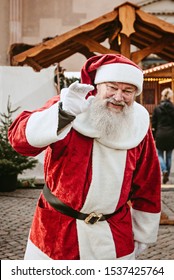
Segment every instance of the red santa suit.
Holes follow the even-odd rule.
[[[134,122],[129,131],[124,131],[118,142],[107,142],[107,139],[100,139],[98,131],[93,130],[88,122],[87,113],[83,113],[77,116],[75,120],[67,126],[57,136],[58,110],[58,104],[55,97],[43,108],[34,112],[23,112],[15,121],[9,131],[9,139],[16,150],[24,155],[35,156],[45,149],[46,150],[44,171],[46,183],[54,195],[68,205],[77,210],[86,213],[92,212],[109,214],[124,205],[121,211],[106,221],[102,221],[92,225],[65,215],[52,208],[41,194],[39,199],[31,228],[29,239],[28,258],[39,259],[109,259],[124,258],[129,259],[134,258],[134,240],[145,243],[151,243],[156,241],[160,215],[160,173],[158,160],[151,132],[149,128],[149,117],[145,109],[134,101]],[[132,204],[132,209],[126,204],[131,190],[134,190],[131,198]]]
[[[41,109],[31,112],[26,111],[20,114],[9,129],[9,140],[16,151],[27,156],[36,156],[45,149],[44,175],[46,184],[54,196],[58,197],[62,202],[76,210],[85,213],[93,212],[107,214],[113,213],[116,209],[121,209],[120,211],[108,219],[94,224],[88,224],[83,220],[75,219],[56,210],[48,203],[42,193],[39,198],[31,227],[25,258],[30,259],[48,259],[65,260],[89,259],[97,260],[106,259],[110,260],[117,259],[135,259],[135,253],[134,242],[147,243],[155,242],[157,238],[160,215],[160,169],[154,141],[149,126],[149,116],[145,108],[136,102],[133,103],[133,118],[132,125],[128,131],[123,128],[120,138],[110,142],[106,137],[101,137],[100,132],[91,125],[87,111],[77,115],[75,119],[65,126],[61,126],[61,111],[59,97],[54,97]],[[126,202],[131,199],[131,208]]]

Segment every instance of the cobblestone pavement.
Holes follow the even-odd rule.
[[[7,193],[0,193],[1,212],[0,219],[0,260],[22,260],[23,258],[28,235],[29,230],[31,223],[37,200],[42,189],[17,189],[16,191]],[[156,260],[174,260],[174,224],[164,224],[160,225],[158,238],[157,242],[149,247],[139,258],[141,260],[145,259]],[[173,222],[174,218],[174,187],[166,187],[162,192],[162,208],[168,216]]]

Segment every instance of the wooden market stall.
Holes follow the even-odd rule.
[[[89,22],[58,36],[43,42],[15,56],[12,55],[12,65],[22,65],[26,64],[31,66],[37,71],[43,68],[45,68],[55,63],[59,63],[76,53],[80,53],[88,58],[98,53],[102,54],[111,53],[121,53],[136,63],[141,63],[141,61],[151,54],[156,54],[163,59],[167,61],[174,61],[174,25],[164,21],[154,16],[143,11],[137,6],[129,2],[125,2],[117,7],[112,11]]]
[[[143,94],[141,98],[141,103],[146,107],[150,114],[151,115],[155,106],[159,104],[161,97],[161,91],[165,88],[170,87],[174,92],[174,62],[170,62],[170,63],[163,64],[143,71],[144,73],[144,81]]]
[[[86,57],[87,59],[97,54],[118,53],[122,54],[143,67],[143,62],[149,55],[153,54],[170,63],[163,67],[150,70],[145,70],[145,81],[143,93],[138,101],[144,105],[151,114],[154,107],[159,101],[160,92],[162,88],[170,85],[174,88],[173,82],[168,82],[168,79],[173,79],[173,64],[170,64],[174,59],[174,25],[158,18],[141,10],[139,7],[129,2],[125,2],[117,7],[112,11],[65,33],[46,40],[35,46],[16,43],[16,49],[14,43],[11,49],[10,56],[11,65],[15,66],[28,65],[32,67],[37,71],[56,63],[58,64],[74,54],[79,53]]]

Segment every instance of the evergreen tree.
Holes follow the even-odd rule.
[[[36,165],[38,161],[38,160],[35,159],[31,157],[22,156],[13,149],[9,142],[8,137],[8,130],[13,121],[12,117],[13,113],[17,111],[19,107],[13,110],[11,108],[10,98],[8,98],[7,107],[7,113],[0,113],[0,176],[16,174],[21,174],[24,170],[29,169],[33,169]]]

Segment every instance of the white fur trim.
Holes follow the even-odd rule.
[[[92,212],[108,214],[114,212],[119,199],[122,185],[126,161],[127,151],[117,150],[113,150],[101,144],[94,140],[93,152],[92,171],[92,180],[86,200],[80,212],[86,213],[90,213]],[[78,237],[80,254],[80,259],[117,259],[116,255],[115,246],[110,228],[107,222],[103,221],[98,223],[94,225],[87,224],[83,221],[77,220]],[[100,248],[102,243],[102,249]],[[107,178],[105,176],[107,173]],[[117,161],[114,159],[117,158]]]
[[[135,251],[132,251],[134,252],[130,254],[119,258],[116,259],[118,260],[135,260]]]
[[[28,239],[28,240],[24,257],[24,260],[53,260],[50,258],[37,247],[34,245],[30,239]],[[135,258],[135,252],[134,252],[130,254],[120,258],[117,259],[119,260],[134,260]],[[101,260],[103,255],[103,259],[107,260],[106,259],[108,258],[104,258],[103,254],[103,250],[101,253]],[[101,246],[100,242],[99,244],[95,244],[99,247],[101,247]],[[108,235],[108,237],[112,238],[112,236]],[[84,257],[84,261],[86,258],[86,254]],[[92,248],[94,244],[92,242]],[[92,226],[91,224],[91,230],[92,228],[93,224]],[[98,239],[97,237],[96,242]],[[84,233],[85,235],[85,230]]]
[[[156,241],[159,227],[160,215],[160,213],[153,213],[145,212],[133,209],[132,210],[132,217],[133,225],[134,239],[137,241],[144,243],[152,243]]]
[[[73,128],[83,135],[94,138],[101,143],[106,146],[115,149],[120,149],[125,150],[133,148],[137,146],[144,138],[148,130],[149,126],[149,115],[146,109],[141,105],[136,102],[134,102],[132,106],[133,106],[133,119],[132,124],[129,129],[130,130],[122,128],[122,133],[119,138],[120,139],[115,139],[112,142],[107,139],[107,136],[104,140],[100,138],[100,132],[94,129],[91,124],[89,120],[88,111],[85,112],[81,114],[79,114],[73,122]]]
[[[93,150],[92,167],[92,181],[88,193],[86,200],[81,211],[89,213],[88,211],[93,211],[102,212],[106,214],[112,213],[115,209],[119,198],[124,174],[126,159],[127,151],[123,150],[114,150],[107,147],[94,140]]]
[[[37,247],[34,245],[30,239],[28,239],[26,250],[24,257],[24,260],[51,260],[51,258],[50,258]]]
[[[80,254],[80,259],[83,260],[112,260],[116,259],[116,256],[115,247],[111,231],[109,226],[107,222],[106,221],[98,222],[97,224],[91,225],[89,224],[85,224],[85,222],[80,220],[76,220],[77,227],[78,231],[78,238]]]
[[[49,108],[45,110],[38,112],[33,113],[30,117],[27,124],[26,129],[26,137],[28,142],[31,146],[38,147],[44,147],[61,139],[66,136],[66,135],[69,131],[71,127],[71,125],[70,125],[65,128],[65,132],[63,129],[57,136],[58,122],[59,122],[58,118],[59,110],[58,106],[58,102],[57,102]]]
[[[108,64],[100,66],[97,70],[96,73],[94,83],[97,84],[105,82],[119,82],[128,83],[136,86],[138,90],[137,94],[135,95],[139,95],[142,91],[143,81],[143,73],[141,70],[134,66],[129,64],[119,63],[111,63],[113,64]]]

